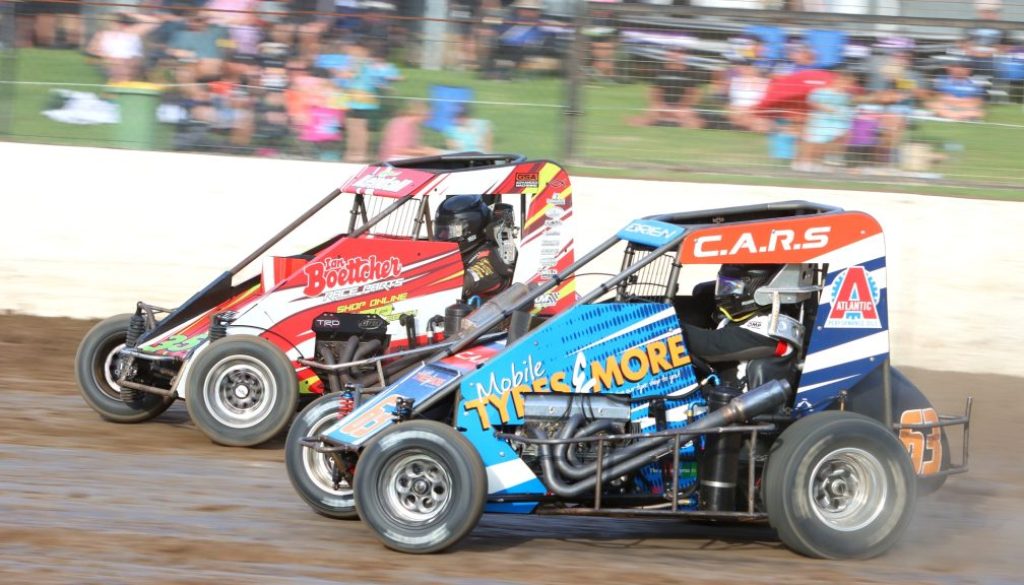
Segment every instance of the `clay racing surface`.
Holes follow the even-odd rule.
[[[281,440],[258,450],[216,447],[192,426],[181,403],[154,421],[136,426],[102,422],[79,398],[71,370],[75,349],[91,322],[0,315],[0,583],[217,584],[422,583],[689,583],[1019,583],[1024,573],[1024,409],[1021,405],[1022,380],[982,374],[968,375],[905,369],[941,412],[958,413],[967,392],[975,395],[971,474],[951,478],[940,492],[919,501],[915,519],[902,543],[885,557],[861,562],[829,562],[804,559],[782,547],[768,529],[757,527],[710,527],[667,521],[488,516],[465,542],[446,554],[414,557],[386,551],[360,522],[331,521],[316,515],[294,494],[285,474]]]

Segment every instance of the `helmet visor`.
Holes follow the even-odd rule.
[[[719,298],[724,297],[742,295],[745,291],[745,282],[742,278],[726,276],[719,276],[716,282],[715,296]]]
[[[449,221],[439,222],[436,226],[435,235],[438,240],[443,241],[457,241],[462,239],[467,235],[468,229],[468,221],[461,219],[453,219]]]

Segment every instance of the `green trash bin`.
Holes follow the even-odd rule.
[[[162,85],[143,82],[125,82],[106,86],[106,91],[114,96],[120,108],[120,121],[114,129],[114,147],[147,150],[157,150],[157,109],[159,105]]]

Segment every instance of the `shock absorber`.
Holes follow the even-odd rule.
[[[736,484],[738,473],[738,460],[742,437],[739,433],[707,434],[701,458],[699,481],[700,509],[706,511],[731,511],[735,509]],[[729,403],[732,399],[742,394],[741,390],[728,386],[713,386],[708,393],[708,404],[709,412],[713,412]]]
[[[125,342],[126,347],[135,347],[139,339],[145,332],[146,327],[145,318],[142,312],[142,306],[139,302],[135,313],[131,318],[128,325]]]

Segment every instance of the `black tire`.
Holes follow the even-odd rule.
[[[890,549],[906,529],[914,509],[916,493],[915,478],[908,455],[895,434],[873,419],[851,412],[829,411],[805,417],[786,429],[774,443],[766,465],[763,494],[769,519],[783,543],[795,551],[811,557],[838,559],[875,557]]]
[[[124,345],[131,315],[125,314],[111,317],[95,325],[84,337],[78,348],[75,359],[75,375],[81,393],[87,404],[105,420],[120,423],[140,423],[159,416],[174,402],[174,398],[147,393],[137,393],[137,398],[128,402],[122,399],[116,381],[114,353]]]
[[[303,409],[290,428],[285,445],[285,461],[289,478],[298,495],[317,513],[330,518],[341,519],[357,519],[352,487],[343,481],[339,490],[333,488],[333,463],[331,458],[301,445],[299,441],[305,437],[319,435],[329,426],[342,418],[341,403],[343,397],[340,392],[319,397]]]
[[[196,356],[186,379],[186,405],[193,422],[214,442],[229,446],[255,446],[274,438],[287,426],[295,412],[298,399],[298,386],[296,374],[291,363],[282,351],[265,339],[248,335],[232,335],[213,342]]]
[[[368,524],[387,547],[402,552],[420,554],[438,552],[456,544],[476,526],[483,511],[487,493],[487,478],[481,458],[476,450],[463,435],[447,425],[427,420],[417,420],[398,424],[381,434],[361,455],[355,475],[355,504],[360,517]]]

